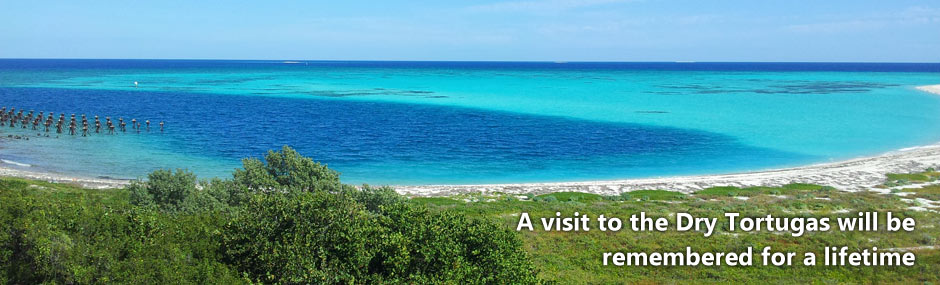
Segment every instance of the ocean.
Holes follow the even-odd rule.
[[[139,178],[158,168],[187,168],[202,177],[229,177],[242,158],[263,156],[266,151],[288,145],[340,172],[343,182],[402,185],[579,181],[752,171],[842,160],[940,141],[940,96],[919,91],[913,87],[940,83],[940,64],[834,63],[669,63],[291,61],[148,60],[0,59],[0,107],[89,116],[150,120],[152,130],[138,132],[129,127],[127,133],[74,136],[0,126],[0,158],[4,166],[92,177]]]

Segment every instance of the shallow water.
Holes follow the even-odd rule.
[[[918,91],[913,86],[940,83],[940,64],[860,64],[570,63],[338,62],[87,60],[0,60],[0,106],[27,109],[152,120],[152,132],[110,135],[32,137],[29,141],[6,138],[8,134],[36,136],[35,132],[2,127],[0,158],[27,164],[33,168],[64,173],[116,177],[137,177],[157,168],[189,168],[201,176],[227,177],[243,157],[262,155],[266,150],[290,145],[340,171],[347,182],[383,184],[530,182],[627,178],[756,170],[843,159],[940,141],[940,97]],[[158,121],[167,121],[167,131],[158,132]]]

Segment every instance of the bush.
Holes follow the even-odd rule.
[[[108,192],[93,190],[48,191],[17,180],[0,179],[0,262],[0,283],[26,284],[41,283],[243,283],[249,281],[269,283],[374,283],[521,284],[538,282],[534,268],[515,233],[495,222],[467,219],[464,215],[450,212],[433,212],[400,196],[390,187],[352,186],[340,184],[338,173],[286,147],[280,152],[269,152],[264,163],[256,159],[244,159],[244,169],[237,170],[233,180],[214,179],[197,183],[194,173],[183,170],[158,170],[150,174],[146,182],[136,181],[123,190]],[[98,197],[107,192],[106,200]],[[558,201],[553,195],[546,200]]]
[[[367,243],[377,238],[379,230],[372,224],[365,210],[354,201],[340,195],[319,192],[309,193],[262,195],[254,195],[234,219],[225,225],[222,235],[223,244],[222,250],[228,262],[258,281],[268,283],[341,283],[362,282],[368,268],[369,262],[376,249]]]
[[[529,284],[538,283],[537,273],[522,246],[522,242],[515,233],[492,221],[468,219],[464,215],[448,212],[432,213],[425,208],[407,204],[399,204],[389,207],[386,216],[380,219],[384,232],[377,247],[381,249],[371,262],[371,273],[379,275],[372,280],[394,283],[443,284]]]
[[[242,192],[221,189],[206,191],[218,199],[232,205],[241,205],[234,219],[226,224],[221,232],[222,245],[220,250],[227,261],[256,281],[275,283],[377,283],[381,282],[404,283],[531,283],[537,281],[533,266],[522,249],[521,242],[514,233],[492,222],[468,220],[461,214],[429,212],[426,208],[409,202],[390,187],[352,186],[340,184],[337,172],[298,154],[294,149],[284,147],[281,152],[268,152],[263,163],[256,159],[243,160],[244,169],[235,171],[233,182],[213,181],[207,189],[232,187],[246,190]]]
[[[207,233],[217,229],[216,222],[227,220],[225,216],[211,214],[189,215],[172,215],[142,207],[135,207],[129,204],[123,190],[88,190],[52,185],[53,190],[41,190],[37,188],[8,188],[0,186],[0,236],[0,280],[4,284],[64,284],[129,283],[141,284],[164,283],[169,284],[238,283],[239,273],[216,257],[216,242]]]
[[[363,205],[368,211],[375,213],[380,213],[380,208],[384,205],[389,205],[401,203],[407,200],[402,196],[396,193],[393,188],[387,186],[377,187],[372,187],[368,185],[364,185],[359,189],[350,186],[344,187],[343,193],[349,196],[354,200]]]
[[[224,180],[215,178],[211,180],[201,182],[200,185],[207,195],[210,196],[217,201],[229,206],[237,206],[246,203],[249,198],[249,193],[247,188],[241,187],[230,180]]]
[[[534,268],[522,248],[521,241],[510,231],[492,222],[468,220],[462,215],[447,212],[433,213],[417,205],[395,201],[379,205],[381,214],[371,213],[351,195],[339,195],[323,192],[310,193],[254,194],[247,205],[223,230],[223,250],[228,261],[257,281],[275,283],[433,283],[476,284],[531,283],[536,281]],[[379,201],[378,197],[387,197],[387,188],[363,187],[371,190],[359,192],[368,201]]]
[[[619,194],[621,201],[630,201],[631,199],[632,198],[630,193],[626,192],[623,192]]]
[[[196,188],[196,176],[191,172],[184,170],[178,169],[175,173],[170,170],[158,170],[153,172],[148,175],[148,180],[146,183],[136,182],[132,183],[128,188],[130,192],[130,199],[133,204],[143,206],[150,205],[154,205],[162,209],[176,210],[179,209],[184,200],[192,195]]]
[[[269,151],[265,157],[264,163],[256,158],[243,159],[243,169],[237,169],[233,175],[235,184],[256,191],[298,191],[305,192],[328,191],[335,191],[340,189],[339,173],[322,164],[315,162],[310,158],[304,157],[288,146],[284,146],[280,152]]]

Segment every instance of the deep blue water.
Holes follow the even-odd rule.
[[[152,132],[76,137],[34,137],[28,141],[3,138],[0,158],[28,163],[38,169],[94,176],[139,177],[156,168],[188,168],[203,176],[227,176],[241,158],[259,155],[287,144],[343,172],[344,181],[393,184],[523,182],[607,179],[754,170],[847,158],[940,139],[934,111],[940,110],[940,101],[909,87],[929,83],[940,71],[940,64],[802,63],[598,63],[460,62],[331,62],[106,60],[0,60],[0,107],[152,120]],[[35,132],[0,127],[0,133],[35,136]],[[167,121],[166,132],[158,132],[157,122]],[[127,83],[140,80],[141,89]]]
[[[798,62],[516,62],[494,61],[309,61],[299,61],[291,65],[269,65],[273,63],[279,64],[286,62],[281,60],[160,60],[134,59],[0,59],[0,69],[22,70],[27,69],[103,69],[107,70],[122,69],[168,68],[172,69],[187,68],[205,69],[210,68],[272,68],[292,68],[296,65],[311,65],[319,67],[348,68],[436,69],[440,68],[459,69],[482,69],[486,70],[505,69],[606,70],[677,71],[821,71],[852,72],[856,71],[869,72],[940,72],[940,63],[908,63]]]
[[[695,171],[687,166],[710,157],[723,157],[745,166],[751,157],[764,157],[782,163],[793,162],[793,155],[742,145],[730,137],[708,132],[634,124],[594,122],[547,116],[524,115],[502,112],[490,112],[461,108],[377,102],[357,102],[201,94],[99,90],[76,90],[45,88],[0,88],[0,94],[5,104],[31,110],[85,110],[87,114],[114,114],[134,114],[140,118],[158,118],[170,122],[161,134],[154,119],[150,133],[138,134],[133,130],[123,136],[140,136],[153,141],[154,148],[165,148],[192,156],[205,156],[233,161],[262,154],[285,145],[293,146],[305,154],[336,165],[378,164],[388,166],[387,173],[361,173],[397,183],[397,175],[431,176],[445,166],[451,175],[458,174],[466,182],[533,170],[565,167],[582,175],[603,171],[608,165],[597,160],[619,160],[617,164],[629,166],[638,171],[651,168],[673,167],[677,170]],[[393,164],[420,164],[436,163],[430,174],[420,168],[402,172]],[[148,154],[148,149],[137,149],[126,153],[114,153],[104,150],[98,155],[133,157]],[[660,157],[658,161],[649,161],[648,157]]]

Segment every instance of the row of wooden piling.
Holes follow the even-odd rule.
[[[18,126],[23,129],[29,129],[37,131],[44,130],[47,134],[53,130],[58,134],[62,134],[67,131],[69,135],[77,135],[80,126],[81,136],[88,136],[92,134],[91,128],[94,128],[93,134],[101,134],[105,126],[107,134],[112,135],[119,131],[123,133],[127,133],[127,122],[123,117],[119,117],[116,123],[112,121],[111,117],[105,117],[105,121],[103,125],[98,115],[95,115],[93,125],[90,124],[88,119],[85,114],[81,114],[80,123],[75,114],[71,114],[70,118],[67,123],[65,113],[61,113],[56,122],[54,112],[49,112],[47,117],[43,111],[35,113],[32,109],[25,113],[22,109],[17,112],[16,108],[12,108],[8,111],[6,107],[0,107],[0,127],[16,128]],[[135,118],[130,120],[131,128],[138,133],[142,131],[151,132],[151,124],[150,120],[145,120],[139,121]],[[163,133],[165,122],[159,121],[159,131]]]

